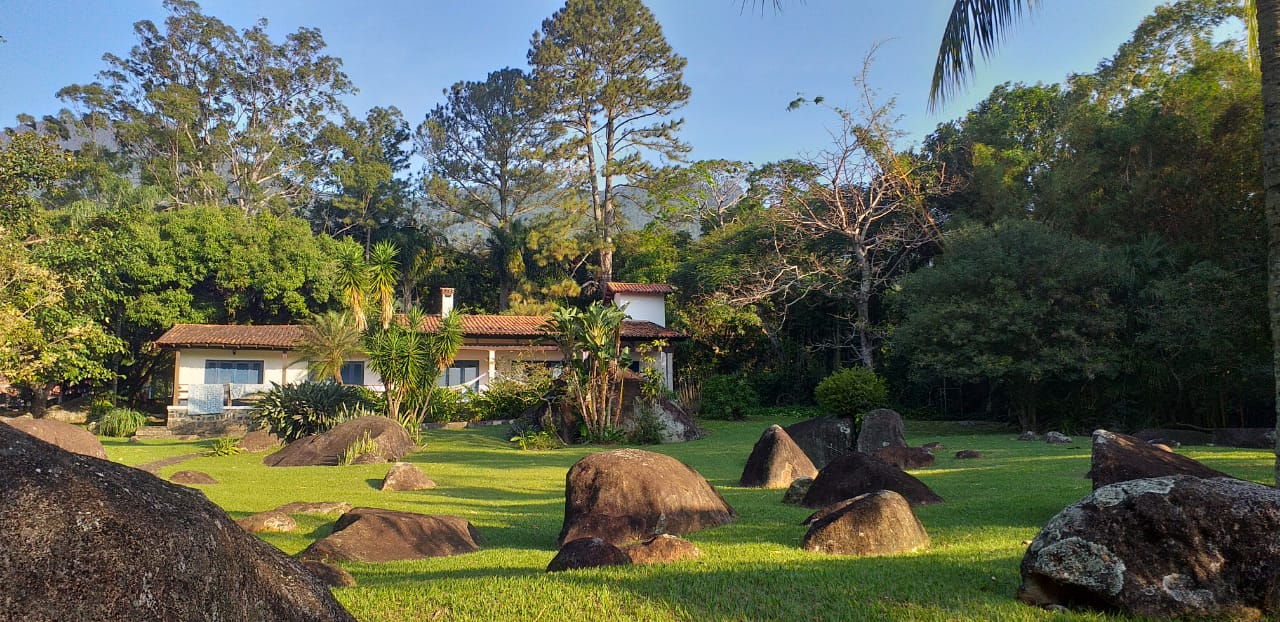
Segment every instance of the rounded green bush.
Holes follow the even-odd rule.
[[[739,420],[744,418],[748,410],[759,407],[759,397],[750,384],[741,375],[714,375],[707,378],[703,385],[699,409],[699,416],[708,419]]]
[[[822,410],[832,415],[858,419],[869,410],[884,406],[887,400],[887,386],[884,379],[870,370],[860,367],[837,370],[820,382],[815,390],[815,397]]]

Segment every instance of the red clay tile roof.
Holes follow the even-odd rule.
[[[606,283],[606,292],[610,294],[623,293],[646,294],[668,294],[673,293],[673,289],[670,285],[664,284],[653,284],[635,283],[617,282],[611,281]]]
[[[302,341],[302,327],[295,325],[262,325],[258,326],[177,324],[154,342],[157,346],[170,348],[185,347],[287,349],[296,348]],[[546,323],[546,317],[537,316],[462,315],[465,338],[499,337],[535,339],[543,336],[542,326]],[[683,334],[648,321],[625,320],[622,329],[622,338],[630,340],[679,340],[687,337]],[[429,316],[421,327],[425,330],[436,330],[439,325],[439,316]]]
[[[261,349],[291,349],[297,346],[302,338],[301,326],[293,325],[258,325],[254,326],[234,325],[217,325],[177,324],[156,340],[155,344],[162,347],[256,348]]]

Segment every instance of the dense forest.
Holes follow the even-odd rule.
[[[1124,429],[1167,424],[1269,426],[1273,420],[1262,181],[1260,80],[1242,41],[1222,35],[1241,30],[1238,1],[1186,0],[1159,9],[1096,71],[1049,85],[1003,84],[961,118],[941,124],[921,145],[904,145],[893,107],[863,80],[856,107],[798,100],[794,105],[824,107],[839,131],[807,157],[778,162],[686,161],[678,110],[690,99],[682,58],[640,0],[617,0],[604,15],[575,0],[545,20],[531,39],[526,65],[461,78],[432,111],[348,110],[341,101],[354,87],[315,29],[303,28],[274,41],[261,23],[243,29],[224,23],[189,0],[168,0],[165,23],[138,22],[136,46],[123,55],[107,54],[97,80],[62,88],[63,111],[21,117],[0,141],[0,376],[39,399],[57,385],[91,385],[138,403],[169,379],[171,360],[148,344],[175,323],[299,323],[347,304],[345,273],[358,262],[395,264],[395,305],[431,307],[435,287],[456,287],[461,306],[472,312],[540,314],[597,300],[605,281],[662,282],[676,286],[671,324],[691,337],[678,345],[677,368],[686,384],[727,376],[770,406],[812,402],[815,384],[840,367],[866,367],[886,378],[894,405],[909,416],[1006,420],[1027,429]]]

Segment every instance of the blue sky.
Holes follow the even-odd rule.
[[[648,0],[674,50],[689,59],[685,77],[693,96],[681,113],[686,121],[682,137],[694,147],[693,159],[725,158],[764,163],[818,150],[829,140],[827,131],[837,121],[831,113],[813,107],[787,112],[786,105],[798,95],[823,96],[830,104],[852,105],[855,95],[851,82],[871,46],[881,43],[870,81],[884,97],[896,96],[902,127],[915,145],[940,122],[960,116],[1001,81],[1059,82],[1071,73],[1090,72],[1125,40],[1159,0],[1048,0],[1010,36],[994,60],[980,68],[968,91],[934,115],[926,110],[926,95],[940,35],[951,0],[791,0],[782,14],[742,8],[741,0]],[[276,38],[301,26],[318,27],[360,92],[346,101],[357,115],[374,106],[396,105],[415,126],[442,98],[441,91],[456,81],[483,79],[488,72],[506,66],[525,67],[529,37],[564,0],[368,0],[364,5],[346,0],[274,0],[267,2],[204,0],[203,10],[240,29],[265,16]],[[19,112],[42,116],[61,107],[53,92],[68,84],[90,82],[104,66],[100,56],[109,51],[123,56],[135,42],[131,24],[144,18],[160,22],[165,16],[159,0],[0,0],[0,93],[0,124],[11,125]]]

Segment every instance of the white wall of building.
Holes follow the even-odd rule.
[[[665,296],[661,294],[650,294],[616,293],[613,298],[615,306],[623,309],[632,320],[649,321],[664,327],[666,326],[665,303]]]
[[[296,384],[308,379],[307,362],[299,360],[295,353],[263,350],[193,349],[185,348],[180,350],[177,374],[178,385],[204,384],[206,362],[210,360],[263,361],[263,383]],[[354,357],[351,361],[365,361],[365,386],[382,386],[382,381],[378,374],[367,365],[367,360],[363,357]]]

